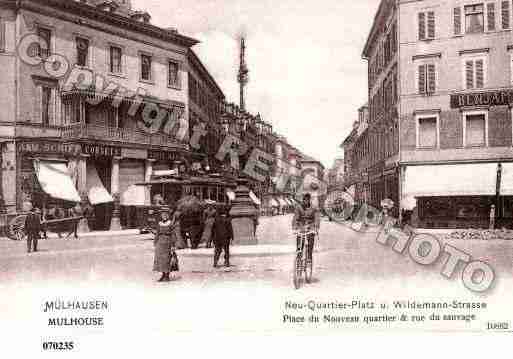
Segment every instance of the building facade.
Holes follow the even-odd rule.
[[[129,1],[96,2],[92,1],[42,0],[13,1],[3,0],[0,4],[0,64],[2,68],[0,105],[4,108],[0,115],[0,136],[2,140],[2,160],[1,191],[4,206],[8,212],[22,211],[23,203],[29,201],[41,208],[46,198],[59,184],[42,182],[42,177],[47,173],[50,179],[61,167],[66,169],[62,185],[69,194],[68,200],[76,200],[76,195],[94,205],[97,219],[96,229],[131,227],[135,221],[132,206],[147,203],[148,195],[134,184],[150,179],[154,166],[163,169],[179,168],[190,162],[191,156],[187,136],[178,136],[179,131],[188,131],[189,105],[188,74],[196,71],[189,55],[190,49],[197,41],[172,30],[161,29],[151,24],[149,14],[131,9]],[[28,34],[37,34],[41,40],[21,53],[19,45]],[[71,68],[65,76],[57,76],[56,65],[57,58],[68,62]]]
[[[488,227],[492,204],[496,207],[497,222],[509,226],[512,219],[511,177],[513,155],[512,144],[513,66],[512,1],[427,0],[421,1],[383,1],[381,3],[363,53],[369,64],[369,87],[370,127],[377,121],[393,129],[393,145],[386,145],[384,172],[390,170],[398,180],[389,181],[400,199],[401,208],[414,210],[416,225],[424,227]],[[388,185],[385,184],[385,195],[389,196]],[[387,85],[392,78],[392,88]]]

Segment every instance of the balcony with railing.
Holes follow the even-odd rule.
[[[167,134],[159,133],[152,134],[141,130],[128,128],[120,128],[81,123],[73,123],[75,124],[65,125],[62,129],[62,138],[73,140],[96,140],[116,142],[130,144],[151,145],[165,147],[184,149],[188,149],[188,145],[184,142],[181,142],[173,136]]]
[[[147,123],[142,120],[141,109],[131,116],[129,109],[133,103],[131,99],[122,97],[118,106],[113,106],[110,101],[116,96],[109,97],[105,94],[93,91],[75,90],[62,93],[62,101],[64,125],[61,130],[61,137],[70,140],[96,140],[138,145],[155,146],[186,150],[189,148],[186,140],[178,139],[175,133],[182,125],[175,125],[171,133],[163,132],[165,122],[162,123],[158,130],[150,127],[146,130],[139,127],[139,123]],[[174,121],[180,124],[184,109],[183,104],[171,101],[167,102],[160,101],[159,106],[165,106],[168,112],[168,121]],[[95,105],[90,104],[86,99],[94,99]],[[154,104],[156,99],[150,99]]]

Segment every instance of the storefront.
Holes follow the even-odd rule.
[[[403,207],[408,203],[414,203],[408,207],[414,207],[413,225],[423,228],[488,228],[491,206],[496,203],[496,199],[501,190],[498,173],[500,167],[498,163],[464,163],[458,164],[423,165],[409,166],[405,168],[403,191]],[[503,213],[509,201],[507,196],[513,195],[513,187],[509,184],[509,175],[513,181],[513,166],[505,163],[503,193],[504,206],[498,210]]]
[[[76,144],[53,141],[18,141],[17,146],[18,162],[16,178],[17,211],[27,210],[28,203],[41,209],[54,206],[64,209],[69,209],[82,200],[77,190],[77,162],[81,152],[80,146]]]

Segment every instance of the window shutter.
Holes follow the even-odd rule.
[[[510,27],[510,12],[509,1],[502,1],[502,29],[509,29]]]
[[[495,3],[488,3],[487,6],[487,17],[488,27],[488,31],[495,31],[496,27],[495,20]]]
[[[435,92],[436,90],[436,80],[435,65],[433,64],[429,64],[428,66],[427,64],[428,82],[428,90],[427,92],[431,94]]]
[[[427,29],[428,27],[427,33],[428,31],[427,37],[431,39],[435,38],[435,13],[433,12],[428,12]]]
[[[482,59],[475,61],[476,82],[475,86],[477,87],[475,88],[483,88],[484,86],[484,64]]]
[[[420,94],[425,94],[426,90],[426,65],[419,65],[418,70],[418,89]]]
[[[0,52],[3,52],[5,49],[5,23],[3,19],[1,17],[0,20]]]
[[[454,34],[456,35],[460,35],[461,33],[462,28],[461,25],[462,25],[461,20],[461,9],[460,7],[456,7],[453,11],[454,19]]]
[[[418,23],[419,29],[418,27],[419,33],[419,40],[425,40],[426,36],[425,29],[425,13],[422,13],[422,12],[418,14]]]
[[[474,86],[474,79],[473,61],[469,60],[471,61],[466,61],[466,88],[468,89],[472,89]]]

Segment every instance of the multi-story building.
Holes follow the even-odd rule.
[[[510,223],[513,218],[513,196],[511,177],[513,170],[512,130],[513,70],[512,1],[450,0],[399,1],[382,0],[362,55],[369,63],[369,97],[370,117],[369,130],[378,125],[384,135],[377,138],[378,149],[370,151],[380,159],[379,170],[386,179],[389,172],[392,179],[376,190],[371,181],[371,194],[375,205],[383,196],[401,198],[400,206],[409,209],[413,206],[418,225],[432,227],[487,226],[492,205],[497,206],[496,213],[499,221]]]
[[[368,106],[364,105],[358,111],[358,119],[353,122],[353,128],[351,132],[346,138],[341,145],[344,152],[344,186],[346,190],[353,198],[357,203],[366,203],[369,196],[368,165],[370,157],[370,144],[368,138],[368,129],[369,115]]]
[[[190,49],[197,41],[172,29],[162,29],[151,24],[149,13],[133,10],[127,0],[107,1],[33,0],[20,1],[2,0],[0,4],[0,65],[2,69],[0,105],[0,132],[2,156],[1,189],[3,203],[9,212],[22,210],[22,204],[28,200],[40,207],[47,196],[72,201],[89,201],[96,207],[96,229],[116,228],[120,225],[132,226],[134,214],[129,208],[148,200],[147,193],[135,184],[149,179],[155,166],[161,169],[180,167],[191,161],[188,140],[174,135],[185,126],[190,113],[188,76],[206,78],[212,90],[206,107],[195,105],[192,114],[210,113],[223,95],[205,73]],[[20,46],[29,34],[36,34],[40,40],[27,48]],[[69,65],[68,74],[60,73],[62,62]],[[69,79],[73,74],[81,74],[73,81]],[[94,84],[83,85],[93,78]],[[170,129],[171,119],[177,125]],[[163,122],[149,121],[158,117]]]
[[[368,187],[368,196],[366,200],[369,204],[379,207],[381,200],[389,197],[397,203],[399,195],[398,190],[399,171],[398,167],[399,135],[398,100],[399,57],[398,52],[398,23],[397,11],[398,1],[392,0],[385,0],[381,2],[363,52],[363,58],[368,61],[368,97],[369,117],[367,133],[361,136],[358,140],[361,144],[356,146],[358,151],[366,166],[365,181],[361,187]]]
[[[344,190],[344,158],[336,158],[331,168],[328,170],[326,179],[327,185],[329,190]]]

